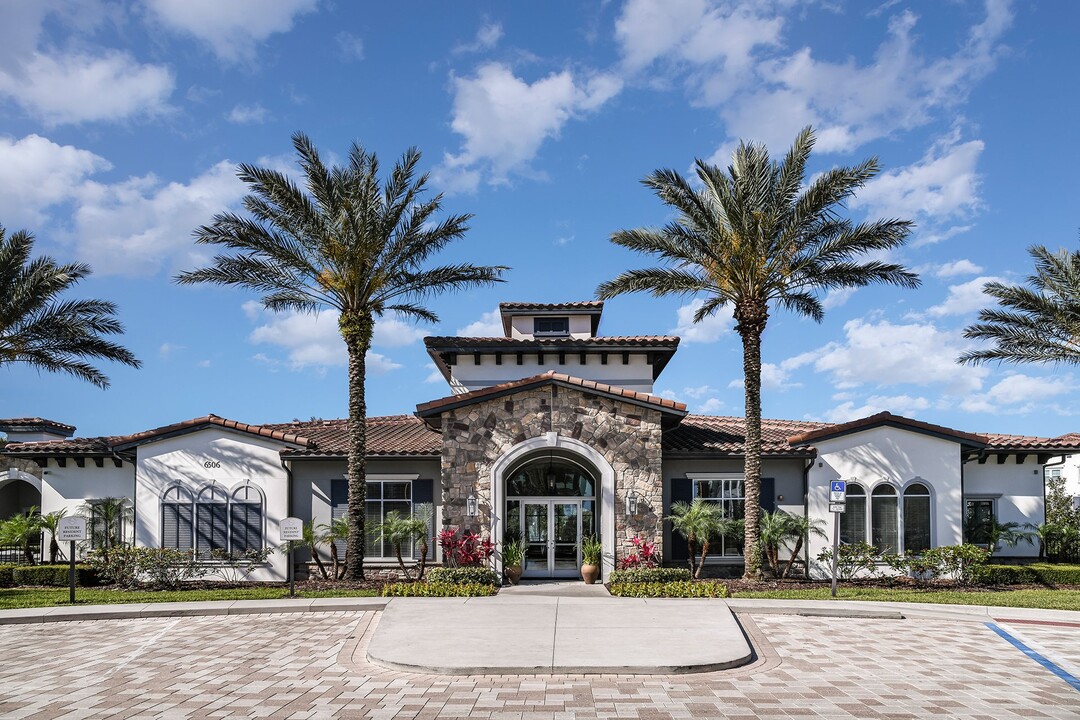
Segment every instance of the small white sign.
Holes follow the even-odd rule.
[[[836,513],[844,513],[846,510],[846,503],[841,502],[837,503],[829,503],[829,512]]]
[[[280,537],[281,541],[298,541],[303,539],[303,520],[293,517],[287,517],[281,521],[280,528]]]
[[[830,503],[842,503],[846,502],[846,481],[832,481],[830,487]]]
[[[87,540],[87,518],[76,516],[64,517],[58,521],[57,532],[57,542],[67,542],[74,541],[79,542]]]

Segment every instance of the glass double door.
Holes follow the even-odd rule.
[[[526,550],[523,576],[534,578],[577,577],[580,573],[580,541],[582,530],[582,501],[561,499],[543,500],[533,500],[521,499],[520,506],[522,535]]]

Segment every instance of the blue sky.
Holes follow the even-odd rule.
[[[346,406],[345,356],[332,316],[275,316],[262,311],[254,296],[230,289],[177,287],[171,277],[207,259],[190,232],[219,211],[236,207],[245,190],[233,173],[238,161],[290,168],[292,131],[307,132],[324,153],[341,158],[357,140],[390,164],[407,146],[418,145],[447,211],[476,214],[469,235],[441,258],[511,265],[506,284],[437,300],[438,327],[414,327],[386,317],[377,330],[367,383],[370,414],[400,414],[449,391],[422,348],[424,334],[492,334],[499,300],[561,301],[591,298],[598,283],[646,261],[610,244],[612,230],[667,221],[667,211],[638,181],[657,167],[688,171],[696,157],[725,164],[738,138],[763,141],[779,156],[802,125],[813,124],[819,137],[812,172],[878,155],[884,170],[849,207],[852,217],[900,216],[919,224],[908,245],[894,256],[922,273],[920,291],[876,288],[829,296],[823,324],[776,312],[765,336],[764,413],[773,417],[847,420],[884,409],[964,429],[1054,435],[1078,429],[1078,376],[1065,368],[956,366],[963,330],[984,303],[981,286],[990,278],[1021,280],[1027,272],[1029,243],[1075,248],[1077,233],[1077,7],[1062,2],[711,2],[707,0],[513,3],[354,3],[323,0],[148,0],[134,3],[4,0],[0,10],[0,225],[35,231],[38,251],[91,263],[95,273],[76,293],[115,300],[143,369],[106,366],[114,386],[105,392],[75,380],[19,367],[0,368],[0,416],[43,416],[79,426],[79,435],[128,433],[208,413],[254,422],[343,416]],[[693,299],[627,297],[607,303],[602,334],[679,334],[684,343],[656,387],[702,413],[741,414],[741,349],[726,316],[692,327]]]

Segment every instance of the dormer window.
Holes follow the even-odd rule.
[[[534,317],[534,336],[539,337],[544,336],[548,337],[569,336],[569,317]]]

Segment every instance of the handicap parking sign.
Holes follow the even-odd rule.
[[[830,485],[830,502],[835,503],[842,503],[846,502],[846,481],[832,481]]]

